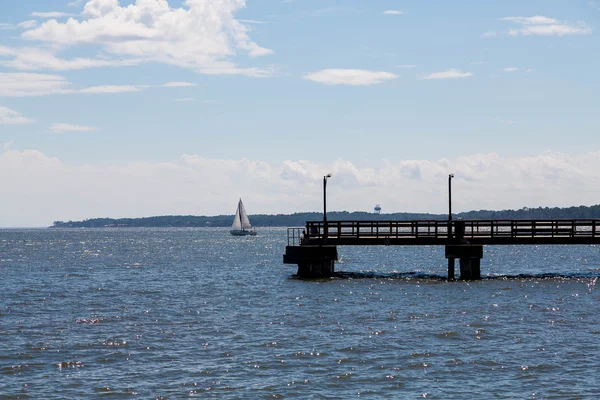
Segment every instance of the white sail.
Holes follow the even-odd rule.
[[[241,228],[245,230],[250,230],[252,227],[250,223],[249,219],[244,206],[241,199],[239,201],[238,207],[238,211],[240,215],[241,224]]]
[[[232,230],[240,230],[242,229],[242,225],[240,215],[240,210],[239,203],[237,209],[232,226]],[[240,201],[241,203],[241,198]]]

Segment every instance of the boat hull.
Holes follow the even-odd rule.
[[[234,236],[253,236],[257,235],[257,232],[253,230],[230,230],[230,234]]]

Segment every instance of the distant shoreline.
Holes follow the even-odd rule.
[[[228,227],[232,225],[233,215],[206,216],[177,216],[171,215],[136,218],[96,218],[79,221],[56,221],[48,228],[109,228],[132,227]],[[488,220],[486,219],[574,219],[600,218],[600,205],[560,208],[550,208],[546,207],[530,208],[525,207],[518,210],[503,210],[499,211],[483,210],[458,213],[453,213],[453,218]],[[365,212],[339,212],[333,211],[328,213],[328,220],[398,220],[447,219],[448,214],[418,213],[403,213],[377,214]],[[316,212],[272,215],[258,214],[249,216],[253,226],[258,227],[279,227],[304,226],[307,220],[322,220],[322,213]]]

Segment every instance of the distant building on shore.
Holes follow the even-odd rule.
[[[381,214],[382,207],[381,209],[381,207],[378,203],[374,208],[374,214]]]

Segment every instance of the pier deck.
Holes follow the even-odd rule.
[[[283,263],[298,264],[298,275],[306,277],[318,277],[330,275],[333,271],[338,246],[399,245],[408,246],[441,245],[446,246],[446,257],[448,261],[448,279],[454,279],[454,260],[459,257],[461,269],[461,279],[480,279],[479,264],[483,256],[483,245],[581,245],[600,244],[600,219],[556,219],[550,220],[430,220],[396,221],[308,221],[305,228],[288,228],[288,244]]]
[[[600,219],[579,219],[575,220],[457,220],[453,221],[441,220],[391,221],[315,221],[307,221],[302,243],[309,245],[327,244],[332,245],[442,245],[453,244],[457,242],[484,245],[551,244],[600,244]],[[449,236],[449,225],[453,226]]]

